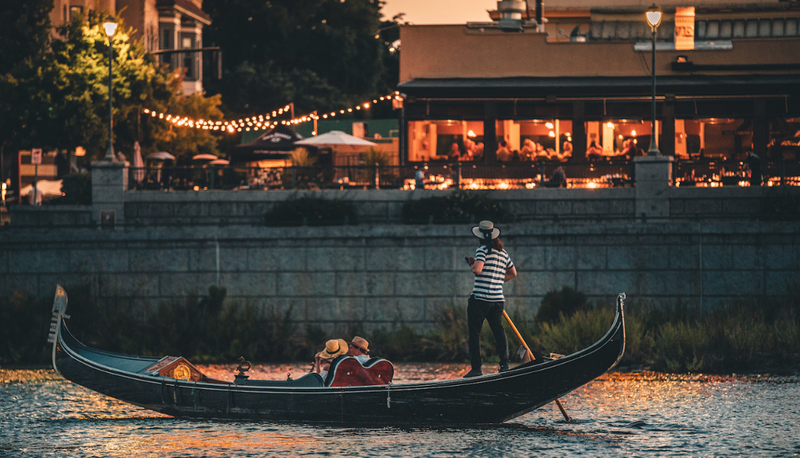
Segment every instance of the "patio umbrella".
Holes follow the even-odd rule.
[[[329,146],[376,146],[375,143],[353,136],[341,131],[331,131],[324,134],[295,142],[296,145],[301,145],[318,146],[322,145]]]
[[[193,155],[192,159],[198,161],[213,161],[218,159],[218,157],[214,155],[210,154],[199,154],[194,156]]]
[[[141,153],[141,149],[140,145],[137,140],[134,144],[134,153],[133,162],[134,172],[133,177],[136,182],[140,183],[143,181],[145,173],[143,169],[144,165]]]
[[[175,160],[174,156],[167,152],[155,152],[157,153],[152,153],[147,156],[148,160],[162,161],[171,160]]]
[[[218,159],[208,162],[208,165],[229,165],[229,161],[224,159]]]
[[[40,193],[44,196],[60,196],[62,193],[61,188],[62,184],[62,180],[43,180],[41,179],[37,181],[37,186],[36,186],[38,193]],[[32,184],[21,188],[20,193],[21,196],[25,196],[29,194],[34,189]]]

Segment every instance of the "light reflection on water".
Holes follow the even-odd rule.
[[[140,457],[205,456],[384,456],[388,457],[447,456],[555,456],[576,455],[601,456],[635,455],[662,456],[676,455],[771,456],[800,455],[800,378],[681,376],[646,373],[611,373],[561,399],[575,421],[567,424],[552,404],[503,425],[472,428],[356,428],[255,422],[191,421],[171,418],[111,399],[49,375],[29,377],[4,371],[0,380],[32,379],[26,382],[0,383],[0,456],[77,456]],[[397,366],[397,383],[459,377],[467,368],[461,365],[426,364]],[[255,367],[251,377],[283,379],[289,374],[296,379],[309,369],[305,364]],[[232,380],[234,366],[200,366],[201,370],[211,377]]]

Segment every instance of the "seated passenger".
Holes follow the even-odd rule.
[[[349,349],[347,343],[342,339],[333,339],[327,341],[324,349],[315,355],[315,359],[314,372],[319,373],[324,381],[327,376],[331,363],[336,356],[346,355]]]
[[[348,355],[355,357],[362,365],[370,359],[369,352],[369,344],[367,340],[359,336],[354,336],[349,346]]]
[[[555,169],[555,170],[550,180],[543,183],[543,187],[567,187],[567,182],[564,169],[561,165]]]
[[[589,147],[586,152],[586,158],[590,160],[602,158],[603,156],[602,148],[598,147],[595,141],[592,141]]]
[[[521,160],[531,160],[535,159],[536,147],[534,142],[530,139],[524,139],[523,146],[520,152]]]
[[[496,152],[496,157],[497,161],[505,162],[506,161],[510,161],[511,157],[511,153],[508,148],[506,140],[500,140],[498,149]]]

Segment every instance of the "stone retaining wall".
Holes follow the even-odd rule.
[[[472,276],[462,258],[474,253],[476,242],[466,225],[440,226],[362,225],[330,228],[202,227],[153,228],[121,231],[88,229],[7,229],[0,233],[0,294],[6,295],[18,289],[40,296],[51,296],[57,283],[67,286],[90,284],[98,299],[120,305],[132,305],[145,314],[161,301],[177,300],[191,293],[205,294],[209,285],[225,285],[230,299],[257,304],[263,313],[290,311],[298,322],[318,324],[330,332],[343,332],[349,323],[360,323],[368,331],[379,327],[388,328],[404,323],[421,329],[432,325],[437,312],[449,304],[464,305],[471,290]],[[611,304],[616,293],[627,292],[632,306],[645,301],[713,306],[726,302],[796,293],[800,276],[800,223],[721,222],[717,223],[661,223],[630,220],[618,222],[531,222],[504,225],[503,238],[520,275],[506,286],[507,309],[533,316],[546,292],[567,285],[585,293],[592,299]]]

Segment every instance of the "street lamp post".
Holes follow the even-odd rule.
[[[661,155],[657,145],[656,136],[656,71],[655,67],[656,35],[657,29],[662,19],[662,11],[654,4],[645,14],[647,21],[651,28],[652,34],[652,63],[651,67],[652,71],[652,129],[650,146],[647,155],[650,156],[659,156]]]
[[[108,89],[109,120],[108,129],[108,146],[104,160],[107,162],[116,162],[112,141],[113,133],[112,88],[112,66],[113,58],[112,54],[113,50],[112,42],[112,38],[116,31],[117,27],[115,20],[111,15],[106,20],[102,25],[109,40],[109,66]]]

